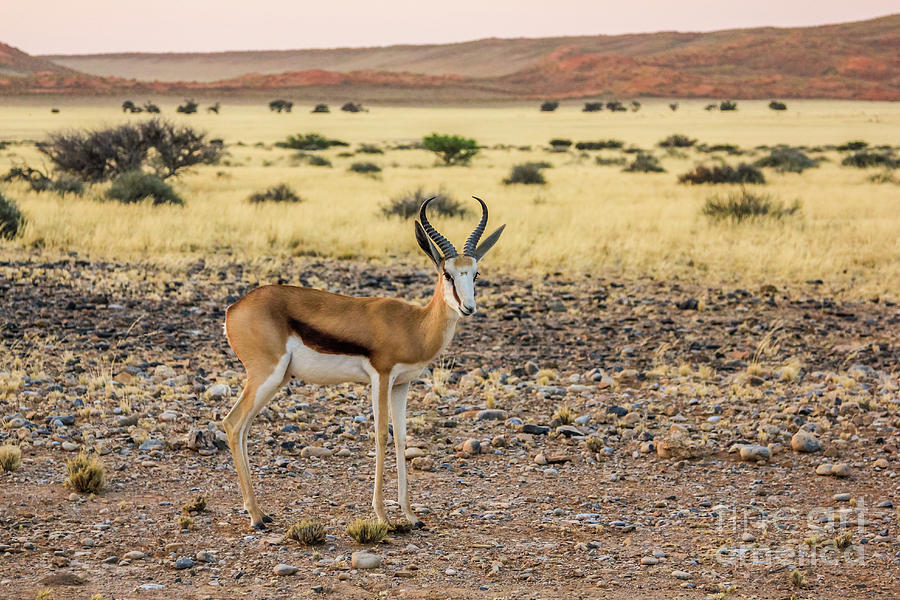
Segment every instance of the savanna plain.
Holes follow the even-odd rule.
[[[82,194],[37,191],[21,179],[0,184],[28,221],[18,237],[0,243],[0,597],[14,598],[805,598],[892,598],[900,596],[900,381],[900,240],[899,106],[895,103],[788,101],[786,111],[772,111],[766,102],[739,101],[737,111],[703,110],[708,102],[645,100],[638,111],[585,113],[574,101],[542,113],[536,104],[453,107],[370,106],[368,112],[270,112],[264,100],[223,100],[219,115],[203,110],[193,115],[176,114],[173,100],[161,100],[162,118],[209,132],[224,145],[222,158],[169,179],[184,205],[123,204],[107,199],[108,182],[86,186]],[[314,386],[293,380],[256,419],[249,450],[255,492],[273,521],[265,532],[250,529],[220,422],[241,390],[243,370],[221,333],[225,307],[261,283],[291,283],[355,295],[396,296],[424,304],[436,275],[415,245],[412,222],[383,210],[415,193],[443,194],[471,208],[464,216],[433,216],[436,227],[459,245],[477,221],[473,194],[490,205],[489,231],[506,222],[505,234],[480,267],[477,314],[463,321],[447,352],[411,386],[406,454],[413,507],[428,526],[363,544],[345,531],[356,518],[371,518],[374,445],[368,391],[361,385]],[[54,166],[34,146],[52,132],[141,123],[151,117],[121,112],[121,99],[11,98],[0,106],[0,176],[25,164],[51,174]],[[421,143],[432,132],[474,138],[481,148],[468,165],[444,166]],[[758,170],[765,182],[681,184],[683,174],[743,163]],[[303,151],[279,146],[289,135],[314,133],[348,144]],[[250,196],[284,183],[300,201],[251,203]],[[324,540],[285,535],[301,519],[322,524]],[[379,558],[376,568],[363,569],[351,554],[365,550]],[[532,183],[507,183],[515,167],[527,164]],[[876,167],[853,166],[859,152],[881,155]],[[747,218],[733,206],[744,201],[756,208]],[[391,452],[385,489],[392,490]]]

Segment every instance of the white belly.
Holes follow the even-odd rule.
[[[366,357],[360,356],[320,353],[308,347],[296,336],[291,336],[287,343],[287,349],[291,356],[289,369],[290,374],[305,382],[315,384],[333,384],[347,382],[370,383],[371,365]]]

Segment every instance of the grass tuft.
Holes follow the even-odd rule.
[[[356,519],[346,527],[346,533],[357,542],[361,544],[367,544],[378,543],[384,540],[388,535],[390,528],[390,524],[376,519]]]
[[[200,513],[206,510],[207,506],[207,501],[204,495],[198,495],[197,497],[186,503],[182,506],[182,511],[187,514],[194,512]]]
[[[65,485],[76,492],[93,494],[98,493],[105,487],[105,469],[100,461],[96,457],[82,453],[66,462],[66,467],[68,475]]]
[[[251,203],[274,202],[285,202],[298,203],[303,199],[286,184],[283,183],[269,188],[262,192],[257,192],[250,196],[249,200]]]
[[[12,445],[4,445],[0,447],[0,469],[6,472],[10,472],[18,470],[21,466],[21,450],[18,446]]]
[[[742,188],[738,191],[730,193],[726,197],[714,196],[707,200],[702,210],[704,215],[718,221],[729,220],[735,223],[751,220],[765,218],[780,220],[798,213],[801,207],[799,201],[795,201],[792,205],[785,205],[768,194],[757,194]]]
[[[569,425],[574,423],[577,415],[576,411],[567,405],[560,405],[557,409],[553,416],[553,418],[563,425]]]
[[[326,533],[324,525],[320,522],[313,520],[302,520],[290,526],[285,534],[287,538],[308,546],[323,544],[326,539]]]

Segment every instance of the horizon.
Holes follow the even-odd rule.
[[[663,32],[700,33],[737,29],[814,27],[874,19],[897,14],[894,1],[877,0],[858,7],[832,3],[800,2],[786,7],[774,0],[764,0],[751,7],[735,7],[724,14],[715,10],[716,3],[709,0],[691,0],[676,6],[646,0],[615,8],[615,14],[604,14],[604,5],[583,6],[576,0],[563,0],[552,14],[532,9],[543,8],[536,3],[524,6],[511,0],[501,0],[483,8],[474,0],[461,0],[452,7],[424,8],[408,0],[392,0],[389,7],[371,5],[357,1],[341,7],[316,7],[316,14],[287,0],[277,0],[266,7],[269,12],[244,13],[251,7],[237,6],[225,12],[212,0],[202,0],[174,8],[176,20],[164,6],[140,18],[151,21],[141,26],[141,35],[134,35],[134,14],[126,12],[111,0],[95,0],[49,10],[41,0],[12,8],[10,22],[36,23],[2,35],[1,41],[34,56],[149,53],[156,54],[254,52],[458,44],[487,39],[533,39],[562,37],[636,35]],[[108,17],[95,32],[72,31],[71,23],[97,12]],[[244,29],[240,42],[220,43],[222,30]],[[387,28],[381,21],[402,14],[405,18]],[[295,39],[299,18],[301,31],[312,32],[299,43]],[[585,27],[584,22],[600,22],[598,27]],[[163,0],[162,5],[175,4],[173,0]],[[510,13],[517,18],[510,24]]]

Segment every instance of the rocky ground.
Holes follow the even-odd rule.
[[[480,314],[464,322],[442,362],[412,387],[409,413],[412,498],[428,529],[391,535],[384,544],[359,546],[343,530],[352,518],[369,517],[374,461],[367,390],[357,385],[321,387],[292,382],[258,418],[249,443],[256,493],[275,522],[263,533],[250,529],[219,423],[240,390],[242,370],[221,334],[225,306],[262,281],[300,283],[356,295],[394,295],[419,300],[431,295],[432,274],[418,267],[304,259],[243,262],[226,257],[161,266],[81,261],[77,256],[50,263],[15,255],[0,266],[0,443],[21,446],[23,467],[0,475],[0,597],[7,598],[149,598],[888,598],[900,596],[900,454],[900,307],[885,301],[831,299],[815,281],[789,289],[704,288],[671,282],[554,276],[522,281],[486,272],[479,281]],[[65,488],[65,461],[83,450],[97,452],[106,469],[107,489],[93,497]],[[306,547],[284,537],[287,526],[303,518],[321,519],[328,535],[325,545]],[[367,569],[353,568],[352,553],[366,550],[377,555]],[[203,495],[207,507],[183,520],[183,504]],[[385,489],[395,490],[392,467]]]

